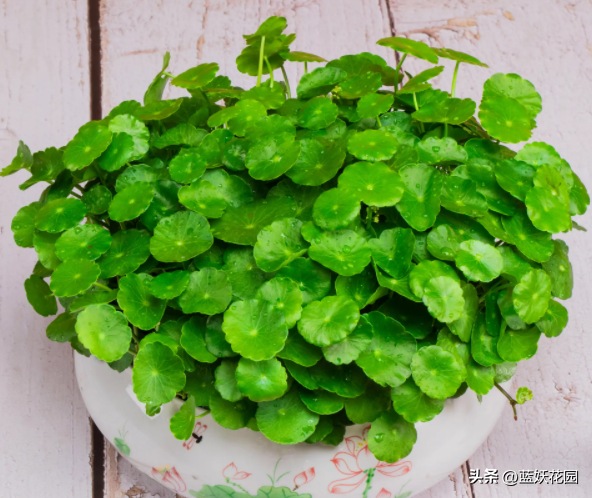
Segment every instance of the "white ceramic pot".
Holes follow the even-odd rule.
[[[495,389],[479,403],[474,393],[469,392],[457,399],[447,400],[443,412],[430,422],[416,424],[418,438],[411,455],[393,465],[377,461],[368,450],[365,438],[369,424],[348,427],[345,440],[336,448],[322,444],[283,446],[271,442],[260,434],[247,429],[232,431],[221,427],[208,415],[197,421],[193,437],[187,441],[177,441],[169,431],[169,420],[182,404],[176,400],[162,407],[161,413],[151,418],[145,414],[143,405],[137,401],[133,392],[130,369],[120,374],[95,358],[86,358],[77,354],[75,363],[78,382],[88,411],[103,434],[137,468],[182,496],[204,498],[285,498],[290,497],[321,498],[339,495],[355,498],[408,498],[422,492],[450,474],[478,448],[493,429],[506,403],[505,398]]]

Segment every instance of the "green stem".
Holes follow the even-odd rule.
[[[96,281],[93,285],[97,287],[110,292],[113,290],[109,287],[104,285],[97,282]]]
[[[419,108],[416,96],[416,92],[413,92],[413,96],[414,106],[417,112],[419,109]],[[424,127],[423,122],[419,121],[421,132],[425,132],[425,128]]]
[[[444,123],[444,137],[447,137],[448,135],[448,123]]]
[[[378,123],[379,127],[383,127],[382,126],[379,116],[376,116],[376,119]]]
[[[262,36],[261,43],[259,58],[258,73],[256,86],[259,87],[261,83],[261,79],[263,68],[264,51],[265,43],[265,36]]]
[[[196,416],[196,420],[204,417],[210,414],[211,412],[211,410],[206,410],[201,414]]]
[[[309,73],[308,72],[308,65],[307,61],[304,62],[305,74]]]
[[[264,58],[270,77],[270,88],[273,88],[274,82],[273,75],[273,71],[267,57]]]
[[[371,483],[374,476],[375,470],[376,469],[372,468],[366,471],[367,473],[366,486],[363,493],[362,498],[368,498],[368,494],[371,489]]]
[[[396,95],[397,89],[399,85],[399,78],[400,70],[405,59],[407,55],[408,54],[403,54],[402,58],[400,60],[395,69],[395,78],[396,78],[394,86],[394,91],[396,97]]]
[[[106,183],[105,179],[103,177],[99,168],[94,164],[92,164],[92,166],[96,172],[101,182],[104,186],[107,186]]]
[[[79,199],[83,198],[82,197],[81,195],[77,194],[77,193],[72,191],[70,194],[71,195],[74,197],[78,198]]]
[[[200,88],[200,91],[202,96],[208,105],[210,104],[209,98],[208,97],[206,93]]]
[[[503,290],[513,286],[515,284],[509,283],[500,282],[492,287],[481,296],[480,301],[480,303],[484,301],[487,295],[493,292]]]
[[[291,89],[289,83],[288,77],[284,67],[282,64],[281,69],[283,75],[285,86],[286,86],[287,96],[290,100],[291,97]]]
[[[493,383],[497,389],[508,399],[513,410],[514,416],[514,420],[517,421],[517,411],[516,409],[517,401],[508,394],[501,386],[498,382]]]
[[[172,79],[176,78],[175,77],[174,75],[169,72],[164,72],[163,75],[170,77]]]
[[[460,63],[460,61],[457,61],[455,67],[453,75],[451,91],[451,97],[454,98],[455,96],[455,91],[457,76],[458,71]]]

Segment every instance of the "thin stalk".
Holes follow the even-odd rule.
[[[403,54],[402,58],[400,60],[395,69],[395,78],[396,78],[394,86],[394,91],[396,97],[396,95],[397,89],[399,85],[399,78],[400,70],[405,59],[407,55],[408,54]]]
[[[71,195],[74,197],[78,198],[79,199],[83,198],[82,197],[81,195],[77,194],[77,193],[72,191],[70,194]]]
[[[382,126],[379,116],[376,116],[376,119],[378,123],[379,127],[383,127]]]
[[[447,137],[448,135],[448,123],[444,123],[444,137]]]
[[[261,42],[261,46],[260,50],[259,59],[258,73],[256,86],[259,87],[261,83],[261,79],[263,68],[264,53],[265,41],[265,36],[262,36]]]
[[[453,75],[451,91],[451,97],[454,98],[455,96],[455,92],[457,76],[458,71],[460,63],[460,61],[457,61],[455,67]]]
[[[516,405],[518,404],[516,400],[509,395],[501,386],[498,382],[493,383],[497,389],[508,399],[513,410],[514,418],[515,421],[517,421],[517,414]]]
[[[413,92],[413,96],[414,106],[417,112],[419,109],[419,108],[415,92]],[[422,133],[425,132],[425,128],[424,127],[423,122],[420,121],[419,124],[420,124],[420,128]]]
[[[308,72],[308,63],[306,60],[304,63],[305,74],[309,73]]]
[[[132,335],[136,342],[139,343],[140,341],[137,328],[135,325],[132,325]]]
[[[291,91],[287,74],[283,65],[282,64],[281,69],[283,75],[285,86],[286,86],[287,96],[290,100],[291,96]]]
[[[211,412],[211,410],[206,410],[201,414],[196,416],[196,420],[204,417],[210,414]]]
[[[109,287],[104,285],[97,282],[96,281],[93,285],[97,287],[110,292],[113,290]]]
[[[274,83],[273,72],[271,66],[267,57],[264,58],[270,77],[270,88],[273,88]]]
[[[201,89],[200,90],[201,94],[204,99],[209,106],[210,102],[210,101],[206,93]]]

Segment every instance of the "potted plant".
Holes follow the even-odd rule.
[[[573,280],[567,245],[552,235],[581,228],[571,217],[585,213],[590,199],[579,177],[551,145],[534,141],[515,151],[501,144],[528,141],[542,102],[533,85],[516,74],[495,74],[485,82],[477,120],[477,103],[454,95],[460,64],[488,67],[470,55],[395,36],[377,41],[401,55],[394,70],[380,57],[366,52],[329,61],[312,54],[289,49],[296,36],[284,34],[286,19],[272,16],[245,40],[247,45],[237,59],[238,70],[257,78],[253,89],[235,88],[214,63],[201,64],[175,76],[168,71],[169,53],[140,103],[133,100],[120,103],[103,120],[86,123],[66,146],[31,153],[23,142],[2,177],[25,169],[32,174],[19,188],[49,182],[40,199],[18,210],[11,226],[18,246],[34,248],[40,258],[25,286],[27,298],[37,313],[57,316],[46,329],[49,340],[68,342],[77,352],[77,372],[87,407],[105,434],[137,466],[185,496],[303,496],[351,493],[358,496],[406,497],[425,488],[475,450],[496,422],[503,393],[514,409],[533,395],[523,386],[513,398],[501,385],[513,376],[518,362],[534,356],[540,336],[555,337],[567,326],[567,310],[558,302],[571,296]],[[474,445],[452,448],[425,467],[442,432],[472,431]],[[444,70],[438,59],[455,60],[451,92],[434,89],[430,81]],[[436,65],[411,77],[403,72],[405,57],[416,57]],[[191,451],[205,468],[191,475],[178,471],[180,459]],[[294,89],[289,85],[284,64],[304,63],[305,73]],[[167,83],[188,90],[185,98],[161,100]],[[484,416],[480,429],[469,422],[477,411]],[[272,485],[262,486],[254,475],[267,473]],[[328,62],[309,72],[307,64]],[[220,467],[214,478],[210,460]],[[406,475],[412,483],[391,480]]]

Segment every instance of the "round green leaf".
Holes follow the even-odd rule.
[[[155,327],[162,319],[166,306],[166,301],[157,298],[149,292],[149,283],[152,279],[151,275],[131,273],[119,280],[119,285],[120,289],[117,299],[119,304],[128,320],[134,325],[143,330],[149,330]]]
[[[357,99],[371,93],[373,93],[380,89],[382,85],[382,74],[369,71],[352,76],[341,83],[334,91],[342,97],[348,99]]]
[[[345,411],[348,419],[357,424],[373,422],[384,412],[388,410],[390,406],[389,388],[382,387],[373,382],[369,382],[364,393],[356,398],[348,398],[344,399]]]
[[[231,206],[235,208],[244,205],[253,201],[253,192],[250,186],[241,178],[234,175],[230,175],[220,168],[215,169],[206,171],[201,179],[209,182],[226,201]]]
[[[128,114],[114,116],[109,122],[109,129],[113,134],[125,133],[131,136],[133,141],[133,155],[130,156],[129,160],[136,160],[141,158],[148,152],[149,146],[150,132],[146,125],[138,118]]]
[[[227,429],[236,430],[246,427],[249,422],[255,414],[256,404],[247,399],[242,399],[234,403],[223,399],[217,391],[210,395],[209,406],[211,411],[212,417],[218,424]]]
[[[433,49],[424,43],[407,38],[401,37],[389,37],[380,39],[377,43],[379,45],[391,48],[398,52],[411,55],[421,59],[426,60],[434,64],[438,63],[438,57]]]
[[[173,415],[170,421],[170,430],[177,440],[186,440],[192,437],[192,434],[194,429],[196,416],[195,412],[196,408],[195,398],[191,395],[181,407],[179,411]]]
[[[569,260],[568,255],[569,249],[566,243],[561,240],[553,240],[554,251],[550,259],[542,264],[543,268],[550,277],[552,285],[552,292],[554,296],[560,299],[568,299],[572,296],[573,284],[573,273],[572,266]]]
[[[276,271],[288,264],[295,259],[303,255],[307,249],[306,241],[302,238],[301,233],[302,222],[295,218],[285,218],[274,222],[270,225],[262,229],[257,236],[257,243],[255,244],[253,254],[258,266],[264,271],[269,272]]]
[[[40,277],[36,275],[32,275],[27,279],[26,279],[24,284],[26,295],[28,301],[37,313],[45,317],[57,314],[57,303],[56,299],[47,283]]]
[[[124,132],[114,133],[110,144],[98,160],[98,165],[104,170],[110,172],[117,171],[129,162],[135,159],[134,156],[137,155],[135,150],[134,137]]]
[[[295,204],[290,198],[272,198],[267,200],[260,200],[234,208],[235,207],[229,207],[221,218],[212,222],[212,232],[216,238],[230,243],[242,245],[254,245],[257,241],[257,237],[260,231],[265,227],[282,218],[292,218],[295,213]]]
[[[254,299],[233,303],[225,312],[222,327],[228,341],[231,345],[233,350],[242,356],[257,361],[268,360],[275,356],[284,346],[288,333],[283,313],[267,302]]]
[[[493,97],[482,101],[480,107],[479,118],[483,127],[491,136],[504,142],[515,143],[528,140],[531,136],[534,123],[526,108],[513,98],[505,97]]]
[[[120,222],[132,220],[136,218],[147,210],[154,196],[154,188],[151,184],[143,182],[138,182],[127,187],[115,195],[109,207],[109,215],[112,220]]]
[[[464,310],[464,299],[462,290],[459,283],[451,277],[441,276],[430,279],[424,288],[423,301],[432,315],[441,322],[447,323],[452,322],[460,318]]]
[[[366,161],[381,161],[390,159],[394,154],[398,147],[398,141],[391,135],[383,131],[373,130],[367,130],[353,135],[349,140],[347,146],[349,152],[357,158]]]
[[[566,308],[556,301],[551,300],[545,313],[541,319],[536,322],[536,324],[540,331],[548,337],[554,337],[559,336],[568,323],[568,313]]]
[[[344,408],[344,399],[338,395],[322,389],[311,391],[304,389],[299,389],[300,398],[309,410],[320,415],[328,415],[335,414]]]
[[[119,359],[129,350],[132,334],[127,320],[123,314],[107,304],[95,304],[87,307],[78,315],[75,327],[80,342],[95,356],[104,361],[111,362]],[[134,372],[137,365],[137,360],[134,368]]]
[[[260,402],[269,401],[280,397],[286,392],[288,387],[287,380],[287,374],[280,361],[275,358],[263,361],[255,361],[245,358],[241,358],[236,369],[236,374],[237,386],[241,393],[253,401]]]
[[[289,334],[284,347],[276,356],[278,357],[308,368],[316,364],[322,357],[322,353],[319,348],[305,341],[303,337],[293,329],[289,333]]]
[[[476,108],[476,103],[470,99],[449,98],[440,102],[432,102],[425,105],[411,115],[413,118],[422,122],[428,122],[447,123],[453,125],[459,125],[470,119],[474,115]]]
[[[263,117],[267,116],[266,108],[259,102],[255,100],[240,100],[235,106],[238,110],[238,114],[230,119],[227,124],[229,131],[240,137],[244,136],[248,127],[254,122]]]
[[[405,220],[413,228],[419,231],[423,231],[432,226],[440,210],[440,198],[443,182],[442,175],[434,168],[421,164],[416,164],[403,167],[399,172],[404,185],[404,192],[400,201],[396,206],[398,210]]]
[[[465,275],[470,280],[476,281],[489,282],[498,277],[503,269],[503,259],[497,248],[476,240],[469,240],[461,243],[459,252],[455,260],[457,266]]]
[[[496,371],[493,366],[486,367],[479,364],[472,359],[471,360],[467,368],[467,376],[466,381],[469,388],[479,395],[486,395],[493,387],[496,374]]]
[[[483,67],[489,67],[487,64],[483,63],[474,57],[468,54],[458,51],[453,50],[448,48],[433,48],[432,50],[440,57],[447,59],[452,60],[463,63],[466,63]]]
[[[300,100],[309,99],[320,95],[324,95],[328,93],[340,82],[347,78],[348,74],[344,71],[335,67],[321,67],[315,69],[309,73],[303,75],[299,82],[297,89],[297,95]]]
[[[205,86],[213,80],[219,68],[218,63],[203,63],[178,75],[170,81],[172,85],[188,89],[196,89]]]
[[[408,422],[395,412],[391,410],[382,414],[372,425],[368,434],[368,448],[378,460],[389,463],[393,463],[407,456],[411,451],[417,439],[417,432],[413,424]]]
[[[217,357],[208,350],[206,340],[206,324],[204,319],[200,316],[194,315],[182,325],[182,334],[180,339],[180,343],[183,348],[190,356],[203,363],[212,363],[216,361]]]
[[[184,291],[179,297],[178,302],[185,314],[198,313],[209,315],[213,315],[224,312],[228,306],[232,298],[231,284],[225,271],[212,268],[203,268],[202,270],[190,273],[189,283]]]
[[[527,194],[533,185],[533,180],[535,173],[535,168],[527,163],[513,159],[506,159],[496,163],[495,172],[496,180],[502,188],[518,199],[524,201]]]
[[[356,364],[361,367],[366,375],[380,385],[399,386],[411,375],[410,365],[411,360],[416,350],[416,341],[411,335],[407,333],[401,324],[392,318],[388,317],[377,311],[373,311],[361,316],[360,321],[367,321],[373,329],[373,337],[371,343],[357,359]]]
[[[358,162],[346,167],[344,171],[339,177],[339,186],[340,190],[348,191],[355,195],[363,202],[368,205],[380,207],[388,206],[392,206],[398,203],[403,195],[404,190],[404,186],[400,176],[397,172],[392,170],[383,163]]]
[[[471,336],[471,355],[478,363],[484,366],[490,366],[494,364],[498,364],[503,363],[504,360],[498,355],[497,349],[498,337],[494,337],[488,334],[486,326],[485,313],[480,313],[476,319]]]
[[[313,218],[316,225],[324,230],[335,230],[345,228],[359,216],[360,210],[360,200],[354,193],[346,190],[336,188],[325,191],[319,196],[314,204],[313,211]]]
[[[307,129],[316,130],[324,129],[334,122],[337,117],[339,112],[338,108],[329,98],[323,97],[315,97],[302,106],[298,113],[298,121],[299,125]]]
[[[66,312],[65,312],[58,315],[48,326],[46,330],[46,334],[49,340],[64,343],[78,338],[75,330],[76,316]]]
[[[113,239],[108,231],[98,225],[87,224],[70,229],[63,233],[56,242],[55,247],[56,255],[63,261],[67,261],[73,259],[80,259],[95,260],[98,258],[110,248]]]
[[[257,290],[256,298],[272,304],[274,308],[282,312],[285,318],[286,326],[290,329],[295,326],[301,315],[302,305],[302,292],[297,283],[287,278],[277,277],[266,282]],[[300,363],[292,357],[287,358]],[[283,351],[289,346],[288,341]]]
[[[469,342],[471,336],[471,332],[476,319],[479,305],[479,298],[475,287],[469,283],[461,282],[461,287],[463,292],[464,306],[461,316],[456,320],[448,324],[450,330],[464,342]]]
[[[502,329],[497,345],[497,350],[501,358],[510,362],[516,362],[528,359],[536,354],[541,333],[538,327],[534,326],[525,330],[512,330],[508,328]]]
[[[308,342],[317,346],[322,347],[331,345],[341,341],[355,329],[360,317],[358,308],[355,302],[348,298],[341,296],[332,296],[310,303],[302,312],[301,318],[298,323],[298,331],[304,338]]]
[[[414,381],[424,393],[433,398],[438,399],[445,399],[454,395],[464,380],[466,373],[464,366],[459,363],[453,354],[444,350],[438,346],[428,346],[420,349],[413,357],[411,364],[411,368]]]
[[[101,272],[100,266],[93,261],[82,259],[71,259],[59,265],[52,274],[50,287],[54,294],[59,297],[65,297],[74,296],[87,290],[90,286],[96,282]]]
[[[554,251],[554,247],[550,233],[541,231],[534,227],[524,210],[517,210],[514,216],[510,218],[503,218],[502,223],[505,230],[515,241],[516,247],[527,257],[535,261],[540,263],[548,261]]]
[[[285,173],[294,165],[298,158],[300,151],[300,143],[296,141],[289,135],[283,133],[265,137],[254,143],[247,153],[245,165],[249,171],[250,176],[258,180],[273,180]]]
[[[519,282],[515,287],[513,291],[513,301],[514,307],[518,315],[524,322],[529,324],[537,321],[543,317],[547,308],[551,295],[551,280],[544,270],[533,269],[521,278]]]
[[[165,132],[153,142],[153,146],[160,149],[171,146],[178,145],[188,145],[196,148],[206,136],[207,134],[206,130],[196,128],[192,125],[187,123],[181,123]],[[195,153],[201,149],[182,149],[181,152],[188,152]],[[206,157],[204,160],[207,163]]]
[[[357,112],[360,118],[373,118],[390,110],[394,100],[393,95],[389,94],[382,94],[370,93],[360,99],[357,104]]]
[[[237,384],[236,373],[238,362],[233,360],[223,360],[219,366],[215,369],[215,387],[225,401],[236,402],[242,399],[243,395],[238,388]]]
[[[34,202],[19,209],[11,223],[11,229],[13,233],[16,244],[20,247],[33,247],[33,239],[35,232],[35,217],[42,204],[39,202]]]
[[[311,373],[321,388],[347,398],[354,398],[359,396],[365,391],[368,379],[360,368],[356,364],[346,365],[334,365],[323,360],[321,360],[311,369]]]
[[[207,220],[202,216],[193,212],[185,211],[176,213],[169,217],[161,219],[155,229],[154,234],[150,241],[150,251],[157,261],[168,262],[180,262],[188,260],[208,250],[213,245],[213,237]]]
[[[298,159],[292,168],[287,171],[286,175],[296,183],[302,185],[317,186],[326,182],[335,176],[343,164],[346,154],[342,146],[338,143],[326,142],[322,142],[318,140],[305,138],[300,141],[301,150]]]
[[[190,148],[192,149],[183,149],[169,162],[169,171],[172,179],[180,183],[189,184],[199,179],[206,170],[207,164],[204,158],[199,153],[197,149]]]
[[[83,202],[74,198],[61,198],[50,201],[38,210],[35,216],[35,225],[37,229],[52,233],[57,233],[67,229],[72,228],[80,223],[86,215],[87,209]]]
[[[432,164],[455,164],[467,162],[467,153],[465,149],[456,142],[453,138],[447,137],[441,138],[428,136],[416,144],[416,148],[418,152],[420,163]]]
[[[241,99],[248,99],[257,101],[264,105],[266,109],[277,109],[284,103],[286,99],[283,88],[278,85],[272,88],[263,86],[251,88],[250,90],[246,91],[241,94]]]
[[[290,279],[298,285],[302,293],[302,304],[306,305],[311,302],[322,298],[328,293],[331,286],[331,273],[322,266],[307,258],[297,258],[279,271],[277,277],[285,277]]]
[[[341,341],[325,347],[321,350],[326,360],[336,365],[348,364],[356,360],[360,355],[371,343],[373,334],[372,326],[369,321],[364,319],[359,321],[357,326],[352,333],[351,333]]]
[[[116,300],[118,293],[118,289],[113,289],[109,291],[98,291],[96,287],[91,287],[87,292],[77,297],[71,303],[69,308],[71,313],[72,312],[78,311],[92,304],[106,304]]]
[[[271,401],[263,402],[258,405],[256,416],[257,425],[262,433],[270,440],[282,444],[294,444],[305,441],[310,435],[314,433],[315,428],[319,421],[319,416],[309,410],[301,400],[296,389],[292,389],[281,398]]]
[[[441,260],[452,261],[456,258],[460,248],[460,239],[449,225],[443,224],[430,231],[427,237],[427,247],[429,252],[435,257]]]
[[[451,211],[476,217],[484,215],[488,209],[487,199],[478,191],[477,185],[474,181],[456,176],[445,176],[441,196],[441,206]]]
[[[528,215],[535,227],[540,230],[555,233],[569,231],[572,226],[571,216],[569,208],[570,202],[567,186],[563,177],[556,169],[550,166],[542,165],[536,172],[533,180],[535,186],[527,194],[525,200]]]
[[[150,237],[147,232],[134,229],[116,232],[113,236],[111,246],[109,250],[101,256],[98,262],[101,268],[101,278],[107,279],[119,275],[125,275],[136,270],[149,258],[150,254],[149,245]]]
[[[415,383],[412,378],[408,378],[402,385],[392,388],[391,394],[394,410],[408,422],[413,423],[430,421],[444,409],[444,400],[431,398],[422,392]]]
[[[485,82],[483,92],[483,100],[498,97],[506,97],[514,99],[524,106],[532,119],[536,118],[542,108],[541,97],[536,91],[534,85],[516,74],[508,74],[496,73]]]
[[[410,286],[414,294],[423,299],[425,288],[430,280],[433,278],[444,276],[452,279],[458,283],[460,283],[460,279],[452,267],[440,261],[435,260],[435,261],[424,260],[412,269],[410,275]]]
[[[181,206],[178,200],[178,192],[181,186],[177,182],[166,180],[159,180],[154,183],[155,195],[148,209],[141,215],[140,220],[149,230],[153,230],[161,219],[171,215],[180,210]]]
[[[74,138],[67,144],[63,157],[63,161],[66,168],[72,171],[80,170],[88,166],[104,152],[111,142],[113,136],[111,131],[97,122],[91,122],[81,127]]]
[[[415,246],[415,237],[411,229],[398,228],[383,230],[379,239],[370,239],[368,243],[372,253],[372,257],[376,264],[394,278],[403,278],[409,271]]]
[[[189,282],[189,272],[178,270],[176,271],[162,273],[147,282],[148,289],[151,294],[160,299],[173,299],[181,294],[187,286]]]
[[[359,274],[350,277],[338,276],[335,282],[335,286],[336,294],[350,298],[355,301],[359,308],[362,309],[368,305],[373,303],[378,299],[386,294],[386,289],[379,289],[379,285],[377,281],[376,275],[372,267],[368,266]]]
[[[173,400],[178,392],[184,388],[186,380],[182,361],[170,348],[159,342],[155,342],[146,345],[140,349],[135,359],[132,373],[133,389],[139,401],[144,403],[161,404],[167,403]]]
[[[371,256],[371,251],[365,239],[352,230],[341,230],[332,232],[325,232],[320,237],[313,239],[309,252],[310,258],[316,261],[340,275],[351,276],[362,272],[365,267],[369,264]]]
[[[313,375],[310,369],[288,360],[283,360],[284,365],[294,380],[304,387],[311,390],[317,389],[320,387],[316,379]]]
[[[55,253],[55,242],[60,238],[60,233],[55,233],[55,234],[46,232],[36,231],[33,237],[33,245],[39,258],[39,261],[42,267],[48,270],[54,270],[61,262]]]

